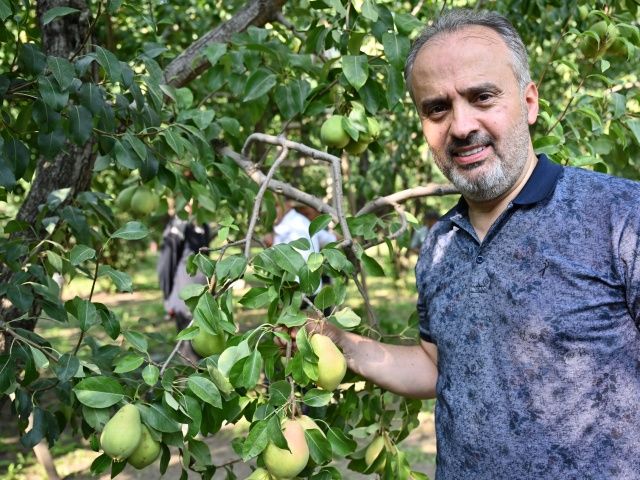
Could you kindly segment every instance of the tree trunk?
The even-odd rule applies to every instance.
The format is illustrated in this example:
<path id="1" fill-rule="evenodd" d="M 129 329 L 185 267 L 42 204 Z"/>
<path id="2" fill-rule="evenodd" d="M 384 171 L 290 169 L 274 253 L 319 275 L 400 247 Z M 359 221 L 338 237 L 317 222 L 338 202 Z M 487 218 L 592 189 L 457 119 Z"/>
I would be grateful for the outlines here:
<path id="1" fill-rule="evenodd" d="M 38 227 L 37 220 L 40 206 L 46 202 L 50 192 L 65 188 L 72 188 L 68 198 L 73 198 L 80 192 L 87 190 L 90 186 L 92 170 L 95 158 L 94 143 L 91 139 L 85 145 L 79 146 L 67 142 L 62 152 L 52 159 L 40 157 L 37 163 L 35 175 L 28 194 L 20 208 L 17 219 L 35 227 L 16 234 L 27 244 L 45 237 L 45 231 Z M 45 54 L 69 59 L 73 54 L 81 54 L 93 43 L 89 37 L 90 13 L 85 0 L 42 0 L 37 2 L 37 14 L 42 34 L 42 48 Z M 49 9 L 66 6 L 80 10 L 79 14 L 60 17 L 42 27 L 42 17 Z M 10 321 L 20 316 L 21 312 L 7 302 L 1 302 L 0 307 L 0 318 L 6 321 Z M 33 330 L 40 311 L 36 306 L 34 311 L 30 312 L 29 319 L 16 322 L 12 326 Z M 0 272 L 0 283 L 12 283 L 13 272 L 5 265 Z M 1 334 L 0 334 L 0 352 L 9 346 Z"/>

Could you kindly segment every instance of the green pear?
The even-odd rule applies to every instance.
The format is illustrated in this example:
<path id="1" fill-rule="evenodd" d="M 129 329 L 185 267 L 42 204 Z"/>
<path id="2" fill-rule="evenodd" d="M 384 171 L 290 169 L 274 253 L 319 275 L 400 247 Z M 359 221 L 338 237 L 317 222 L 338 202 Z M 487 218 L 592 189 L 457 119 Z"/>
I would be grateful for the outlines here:
<path id="1" fill-rule="evenodd" d="M 191 343 L 194 350 L 199 355 L 204 358 L 212 355 L 221 353 L 225 348 L 225 334 L 213 335 L 200 328 L 199 332 L 196 337 L 192 339 Z"/>
<path id="2" fill-rule="evenodd" d="M 262 454 L 262 456 L 265 466 L 271 475 L 279 479 L 287 479 L 295 477 L 305 468 L 309 459 L 309 449 L 305 439 L 304 429 L 300 422 L 295 420 L 285 420 L 283 423 L 283 434 L 288 444 L 289 450 L 282 449 L 270 442 Z"/>
<path id="3" fill-rule="evenodd" d="M 263 468 L 257 468 L 244 480 L 271 480 L 271 476 L 267 470 Z"/>
<path id="4" fill-rule="evenodd" d="M 380 455 L 385 445 L 384 437 L 380 435 L 377 435 L 367 448 L 365 452 L 365 462 L 368 468 L 373 464 Z M 386 460 L 385 458 L 377 468 L 376 471 L 380 472 L 384 470 L 386 464 Z"/>
<path id="5" fill-rule="evenodd" d="M 142 425 L 142 434 L 141 439 L 137 447 L 131 455 L 127 459 L 128 463 L 137 469 L 142 469 L 153 463 L 158 457 L 161 450 L 160 443 L 153 439 L 148 429 L 145 425 Z"/>
<path id="6" fill-rule="evenodd" d="M 343 148 L 349 143 L 350 139 L 349 134 L 343 129 L 342 122 L 344 117 L 340 115 L 335 115 L 330 117 L 322 124 L 320 134 L 321 141 L 326 145 L 330 147 Z"/>
<path id="7" fill-rule="evenodd" d="M 346 360 L 344 356 L 331 339 L 327 336 L 319 334 L 314 334 L 309 341 L 314 352 L 318 357 L 318 378 L 316 384 L 321 388 L 328 391 L 335 390 L 341 382 L 345 375 L 347 367 Z"/>
<path id="8" fill-rule="evenodd" d="M 142 426 L 138 409 L 133 404 L 128 404 L 119 409 L 116 413 L 106 424 L 100 438 L 100 443 L 104 453 L 111 457 L 114 461 L 119 462 L 123 461 L 133 453 L 140 442 L 142 435 Z"/>

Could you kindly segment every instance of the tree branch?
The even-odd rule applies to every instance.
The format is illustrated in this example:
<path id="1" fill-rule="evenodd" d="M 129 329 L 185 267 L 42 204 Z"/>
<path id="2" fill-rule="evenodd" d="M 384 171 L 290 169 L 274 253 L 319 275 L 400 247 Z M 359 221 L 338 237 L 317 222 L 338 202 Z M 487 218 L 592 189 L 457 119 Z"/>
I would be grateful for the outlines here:
<path id="1" fill-rule="evenodd" d="M 221 24 L 201 37 L 193 43 L 166 66 L 164 73 L 165 81 L 175 87 L 183 87 L 210 67 L 209 61 L 203 54 L 204 49 L 212 43 L 225 43 L 231 40 L 232 35 L 245 30 L 251 25 L 262 26 L 275 19 L 286 0 L 251 0 L 229 20 Z"/>
<path id="2" fill-rule="evenodd" d="M 430 183 L 426 185 L 409 189 L 394 193 L 390 195 L 372 200 L 362 207 L 355 215 L 358 216 L 374 212 L 386 207 L 390 207 L 395 208 L 395 205 L 411 199 L 429 196 L 441 196 L 459 193 L 455 187 L 449 184 L 442 184 Z"/>

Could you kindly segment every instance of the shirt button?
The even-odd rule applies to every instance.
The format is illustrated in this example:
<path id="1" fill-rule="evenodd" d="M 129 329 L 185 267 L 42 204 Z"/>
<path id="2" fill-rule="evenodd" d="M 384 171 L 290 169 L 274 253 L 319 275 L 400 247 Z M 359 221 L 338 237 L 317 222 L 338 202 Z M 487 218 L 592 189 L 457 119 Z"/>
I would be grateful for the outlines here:
<path id="1" fill-rule="evenodd" d="M 476 263 L 479 264 L 483 263 L 484 262 L 484 258 L 480 255 L 479 254 L 476 258 Z"/>

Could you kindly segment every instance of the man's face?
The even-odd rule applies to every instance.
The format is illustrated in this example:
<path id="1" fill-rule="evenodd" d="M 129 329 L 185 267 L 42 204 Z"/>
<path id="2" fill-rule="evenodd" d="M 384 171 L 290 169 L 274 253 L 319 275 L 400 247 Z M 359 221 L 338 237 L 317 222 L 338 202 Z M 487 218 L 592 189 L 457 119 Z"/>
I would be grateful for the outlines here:
<path id="1" fill-rule="evenodd" d="M 521 92 L 512 68 L 510 51 L 499 35 L 489 28 L 471 25 L 458 32 L 439 35 L 429 40 L 418 53 L 411 76 L 414 97 L 421 120 L 423 132 L 439 168 L 467 199 L 478 202 L 496 199 L 510 192 L 522 177 L 528 160 L 534 156 L 527 126 L 534 123 L 538 112 L 538 99 L 536 87 L 531 83 Z"/>

